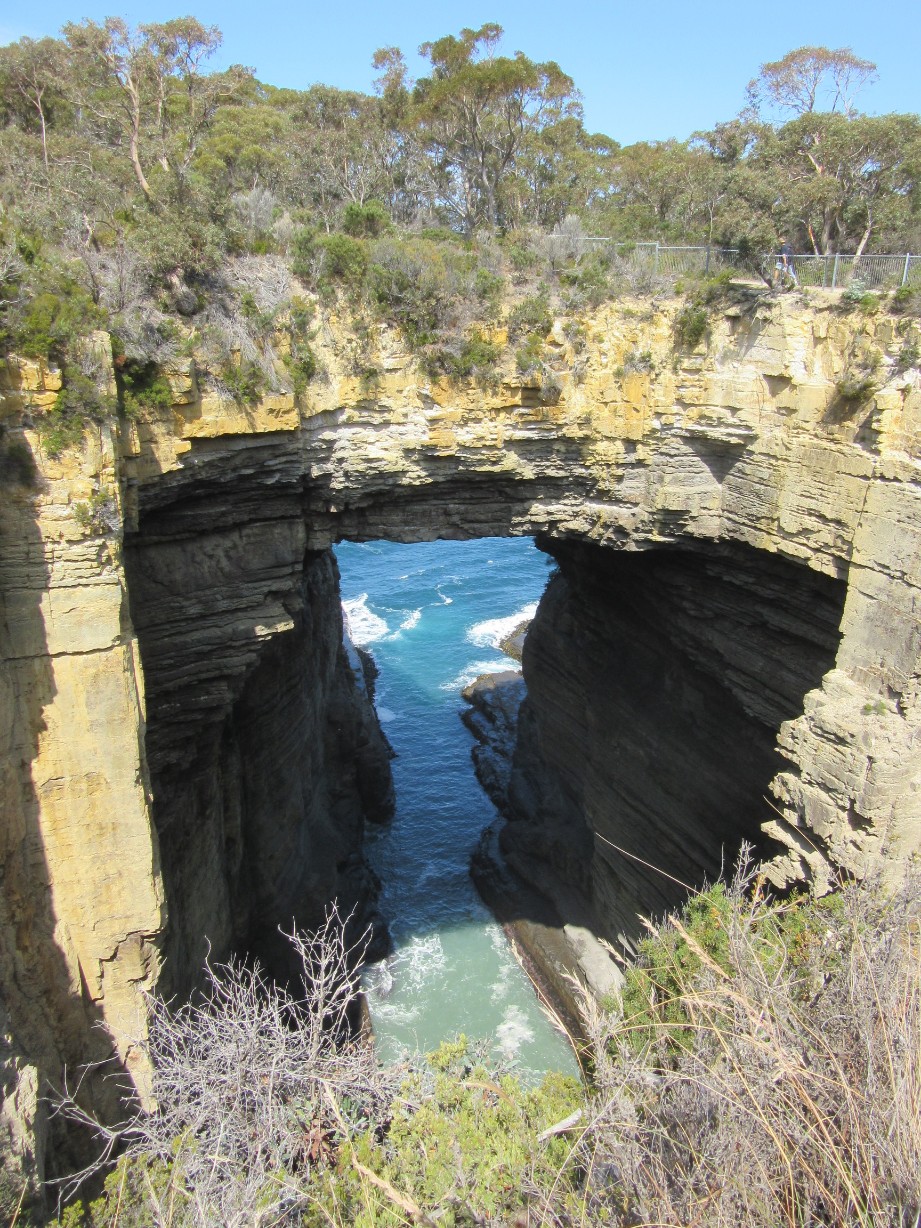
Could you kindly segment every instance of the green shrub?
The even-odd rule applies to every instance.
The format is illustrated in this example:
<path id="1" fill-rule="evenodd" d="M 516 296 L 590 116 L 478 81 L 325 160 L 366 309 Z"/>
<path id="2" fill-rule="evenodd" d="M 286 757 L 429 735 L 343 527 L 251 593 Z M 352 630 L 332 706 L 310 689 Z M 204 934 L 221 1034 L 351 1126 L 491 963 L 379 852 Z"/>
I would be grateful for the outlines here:
<path id="1" fill-rule="evenodd" d="M 653 372 L 655 368 L 651 352 L 647 350 L 641 351 L 634 349 L 625 356 L 622 366 L 622 370 L 624 374 L 640 373 L 644 374 Z"/>
<path id="2" fill-rule="evenodd" d="M 570 288 L 570 292 L 567 299 L 567 306 L 572 310 L 579 310 L 595 308 L 610 298 L 612 293 L 611 270 L 611 253 L 604 250 L 593 250 L 585 254 L 576 265 L 560 274 L 560 283 Z"/>
<path id="3" fill-rule="evenodd" d="M 544 345 L 542 337 L 537 333 L 532 333 L 521 346 L 516 349 L 515 353 L 516 365 L 519 372 L 523 374 L 531 374 L 539 367 L 543 356 Z"/>
<path id="4" fill-rule="evenodd" d="M 343 211 L 342 227 L 346 234 L 355 238 L 377 238 L 390 227 L 390 216 L 385 206 L 377 200 L 371 200 L 362 205 L 351 201 Z"/>
<path id="5" fill-rule="evenodd" d="M 88 503 L 77 503 L 74 508 L 74 519 L 87 536 L 110 536 L 117 533 L 121 525 L 121 517 L 117 500 L 112 491 L 105 487 L 93 494 Z"/>
<path id="6" fill-rule="evenodd" d="M 116 411 L 117 403 L 107 392 L 101 390 L 97 381 L 77 366 L 67 363 L 62 370 L 62 387 L 55 400 L 54 406 L 37 419 L 37 426 L 42 438 L 43 449 L 53 459 L 69 448 L 81 446 L 88 421 L 101 421 Z"/>
<path id="7" fill-rule="evenodd" d="M 897 314 L 916 315 L 921 315 L 921 287 L 908 285 L 899 288 L 893 293 L 891 301 L 891 310 Z"/>
<path id="8" fill-rule="evenodd" d="M 493 371 L 503 352 L 501 346 L 485 337 L 477 331 L 464 339 L 458 350 L 441 348 L 426 356 L 425 365 L 430 374 L 444 373 L 453 378 L 488 377 Z"/>
<path id="9" fill-rule="evenodd" d="M 264 311 L 260 309 L 253 294 L 249 291 L 244 291 L 240 296 L 240 312 L 246 321 L 252 334 L 262 340 L 267 339 L 274 329 L 278 310 Z"/>
<path id="10" fill-rule="evenodd" d="M 517 231 L 511 233 L 507 236 L 504 244 L 507 258 L 512 270 L 523 278 L 537 269 L 541 263 L 541 258 L 535 249 L 527 232 Z"/>
<path id="11" fill-rule="evenodd" d="M 547 293 L 543 291 L 536 295 L 526 298 L 514 306 L 509 314 L 508 323 L 508 330 L 510 338 L 521 337 L 531 333 L 542 339 L 546 338 L 553 326 L 553 317 L 551 312 Z"/>
<path id="12" fill-rule="evenodd" d="M 693 300 L 683 306 L 675 318 L 673 329 L 676 347 L 687 349 L 695 349 L 706 337 L 709 327 L 709 316 L 705 307 L 699 301 Z"/>
<path id="13" fill-rule="evenodd" d="M 313 280 L 319 259 L 319 251 L 317 245 L 318 232 L 313 228 L 307 227 L 296 231 L 291 240 L 291 268 L 295 275 L 309 282 Z"/>
<path id="14" fill-rule="evenodd" d="M 482 306 L 491 317 L 495 317 L 500 309 L 505 282 L 503 277 L 482 266 L 476 269 L 474 280 L 474 290 L 477 297 Z"/>
<path id="15" fill-rule="evenodd" d="M 115 362 L 116 378 L 122 412 L 129 418 L 136 418 L 146 411 L 157 413 L 170 409 L 173 403 L 173 393 L 168 381 L 159 371 L 155 363 L 135 363 L 116 356 Z M 117 344 L 113 337 L 113 350 Z"/>
<path id="16" fill-rule="evenodd" d="M 15 351 L 25 356 L 63 363 L 76 343 L 84 339 L 88 333 L 104 324 L 103 316 L 84 289 L 69 277 L 48 275 L 43 280 L 46 284 L 50 281 L 52 287 L 40 289 L 32 295 L 27 294 L 24 302 L 11 317 L 9 343 Z"/>
<path id="17" fill-rule="evenodd" d="M 384 1140 L 378 1143 L 366 1136 L 352 1153 L 341 1152 L 335 1192 L 343 1222 L 363 1228 L 406 1224 L 405 1213 L 379 1190 L 372 1192 L 356 1167 L 355 1159 L 428 1214 L 438 1213 L 438 1223 L 451 1226 L 524 1222 L 528 1206 L 527 1187 L 549 1188 L 558 1182 L 560 1209 L 571 1197 L 574 1212 L 579 1200 L 572 1197 L 579 1174 L 563 1171 L 572 1145 L 565 1135 L 552 1137 L 535 1148 L 536 1136 L 582 1107 L 585 1099 L 577 1081 L 557 1074 L 548 1075 L 539 1087 L 528 1089 L 511 1076 L 502 1076 L 477 1061 L 464 1039 L 445 1044 L 428 1058 L 432 1068 L 413 1074 L 403 1086 Z"/>
<path id="18" fill-rule="evenodd" d="M 322 254 L 322 276 L 340 281 L 354 287 L 360 285 L 366 275 L 369 265 L 369 257 L 367 245 L 364 241 L 345 234 L 333 234 L 319 237 L 316 241 L 316 247 Z"/>
<path id="19" fill-rule="evenodd" d="M 903 345 L 900 350 L 897 361 L 898 367 L 903 370 L 912 367 L 918 366 L 921 361 L 921 347 L 916 343 L 909 342 Z"/>
<path id="20" fill-rule="evenodd" d="M 879 383 L 875 372 L 864 369 L 857 369 L 844 373 L 837 381 L 835 387 L 836 394 L 841 401 L 858 404 L 868 401 L 878 390 Z"/>
<path id="21" fill-rule="evenodd" d="M 372 298 L 383 314 L 400 325 L 411 348 L 418 348 L 438 341 L 456 297 L 460 278 L 449 250 L 428 240 L 414 238 L 403 240 L 385 238 L 375 243 L 369 281 Z"/>
<path id="22" fill-rule="evenodd" d="M 265 390 L 267 377 L 258 364 L 242 359 L 239 363 L 227 363 L 220 372 L 220 382 L 233 399 L 240 405 L 257 403 Z"/>
<path id="23" fill-rule="evenodd" d="M 858 309 L 864 314 L 870 315 L 878 311 L 881 305 L 881 300 L 879 295 L 868 290 L 860 279 L 855 278 L 841 293 L 841 304 L 848 308 Z"/>
<path id="24" fill-rule="evenodd" d="M 44 451 L 50 458 L 58 458 L 65 450 L 78 447 L 82 444 L 86 426 L 84 418 L 77 414 L 63 415 L 54 408 L 40 418 L 37 423 Z"/>

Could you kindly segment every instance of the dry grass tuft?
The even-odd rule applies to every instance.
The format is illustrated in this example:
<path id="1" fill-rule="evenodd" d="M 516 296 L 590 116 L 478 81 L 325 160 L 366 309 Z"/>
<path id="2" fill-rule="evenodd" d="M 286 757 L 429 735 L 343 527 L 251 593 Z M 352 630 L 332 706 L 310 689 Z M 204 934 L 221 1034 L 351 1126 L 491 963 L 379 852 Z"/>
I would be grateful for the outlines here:
<path id="1" fill-rule="evenodd" d="M 921 905 L 916 874 L 897 895 L 887 895 L 874 884 L 847 885 L 827 901 L 770 899 L 745 865 L 728 888 L 703 895 L 691 916 L 673 917 L 653 933 L 625 996 L 623 1015 L 585 1004 L 586 1021 L 592 1037 L 597 1087 L 593 1116 L 573 1151 L 573 1161 L 590 1174 L 585 1194 L 586 1222 L 614 1221 L 625 1225 L 788 1226 L 822 1225 L 905 1228 L 921 1223 Z"/>

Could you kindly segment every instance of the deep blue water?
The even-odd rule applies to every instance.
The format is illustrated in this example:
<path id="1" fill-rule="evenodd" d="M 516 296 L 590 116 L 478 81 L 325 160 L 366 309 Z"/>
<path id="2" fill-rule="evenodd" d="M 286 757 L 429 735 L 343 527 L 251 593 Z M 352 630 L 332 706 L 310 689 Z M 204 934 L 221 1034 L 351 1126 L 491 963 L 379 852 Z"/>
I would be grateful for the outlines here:
<path id="1" fill-rule="evenodd" d="M 372 652 L 380 670 L 376 697 L 379 716 L 397 756 L 393 763 L 398 808 L 392 827 L 368 832 L 367 854 L 384 883 L 381 907 L 390 922 L 396 954 L 368 971 L 366 983 L 379 1050 L 384 1058 L 396 1057 L 406 1049 L 427 1051 L 458 1033 L 489 1040 L 496 1056 L 515 1061 L 526 1075 L 553 1069 L 577 1070 L 567 1043 L 546 1020 L 500 929 L 478 896 L 469 875 L 469 858 L 483 828 L 495 819 L 495 811 L 476 781 L 470 757 L 471 737 L 460 721 L 461 689 L 480 673 L 515 667 L 497 646 L 506 632 L 532 613 L 548 578 L 548 559 L 527 539 L 482 539 L 466 542 L 341 544 L 336 551 L 342 578 L 343 605 L 353 640 Z"/>

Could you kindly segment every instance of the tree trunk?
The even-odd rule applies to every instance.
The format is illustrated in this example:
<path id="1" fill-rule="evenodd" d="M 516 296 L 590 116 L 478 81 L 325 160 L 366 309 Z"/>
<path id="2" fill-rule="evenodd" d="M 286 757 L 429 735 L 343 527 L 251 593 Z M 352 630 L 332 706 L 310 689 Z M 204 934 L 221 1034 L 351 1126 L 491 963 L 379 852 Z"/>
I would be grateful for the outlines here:
<path id="1" fill-rule="evenodd" d="M 152 204 L 156 203 L 151 189 L 142 168 L 139 155 L 140 113 L 140 98 L 136 87 L 133 82 L 129 79 L 126 86 L 130 101 L 130 107 L 131 129 L 129 141 L 129 154 L 137 179 L 146 199 Z"/>

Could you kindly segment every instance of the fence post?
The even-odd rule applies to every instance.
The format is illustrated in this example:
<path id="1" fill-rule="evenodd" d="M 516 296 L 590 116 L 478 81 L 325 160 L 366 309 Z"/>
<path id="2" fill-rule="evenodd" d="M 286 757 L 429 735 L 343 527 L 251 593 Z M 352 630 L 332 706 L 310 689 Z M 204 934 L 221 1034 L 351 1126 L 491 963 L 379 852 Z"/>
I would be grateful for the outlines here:
<path id="1" fill-rule="evenodd" d="M 656 241 L 655 253 L 654 262 L 654 275 L 658 276 L 659 266 L 659 248 L 660 246 L 658 241 Z"/>
<path id="2" fill-rule="evenodd" d="M 705 272 L 705 276 L 709 275 L 710 262 L 710 258 L 711 250 L 709 242 L 706 249 Z"/>
<path id="3" fill-rule="evenodd" d="M 832 284 L 831 288 L 836 288 L 837 278 L 839 263 L 839 253 L 835 252 L 832 277 Z"/>
<path id="4" fill-rule="evenodd" d="M 910 267 L 911 253 L 906 253 L 901 282 L 902 287 L 906 286 L 907 284 Z"/>

